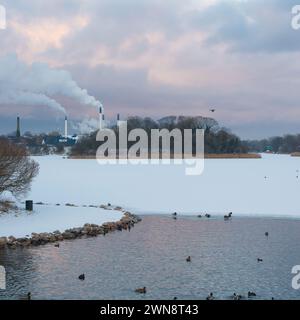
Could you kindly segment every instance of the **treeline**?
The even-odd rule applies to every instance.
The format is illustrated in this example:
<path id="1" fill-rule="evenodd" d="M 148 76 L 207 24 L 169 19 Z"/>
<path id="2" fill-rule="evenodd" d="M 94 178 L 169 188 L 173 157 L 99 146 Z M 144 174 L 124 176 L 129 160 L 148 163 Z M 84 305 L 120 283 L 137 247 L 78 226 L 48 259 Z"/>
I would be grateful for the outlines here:
<path id="1" fill-rule="evenodd" d="M 283 154 L 288 153 L 288 154 L 296 152 L 300 152 L 300 134 L 294 135 L 289 134 L 281 137 L 280 136 L 272 137 L 268 139 L 256 140 L 250 141 L 246 141 L 245 143 L 248 147 L 250 151 L 257 152 L 268 152 L 281 153 Z"/>
<path id="2" fill-rule="evenodd" d="M 22 136 L 17 138 L 15 133 L 9 136 L 0 136 L 0 140 L 2 138 L 7 138 L 12 142 L 18 145 L 21 145 L 25 147 L 30 155 L 47 155 L 55 153 L 58 154 L 62 154 L 64 151 L 64 146 L 62 145 L 51 146 L 44 143 L 44 139 L 47 137 L 55 136 L 59 135 L 59 133 L 54 131 L 47 134 L 46 133 L 34 134 L 28 131 L 29 132 L 25 132 Z"/>
<path id="3" fill-rule="evenodd" d="M 218 154 L 233 153 L 248 153 L 248 147 L 241 141 L 239 137 L 235 135 L 225 128 L 220 128 L 218 123 L 215 119 L 203 117 L 168 116 L 158 120 L 154 120 L 148 117 L 144 118 L 138 117 L 129 117 L 127 120 L 127 125 L 128 131 L 135 129 L 143 129 L 147 132 L 149 137 L 152 129 L 167 129 L 170 131 L 174 129 L 179 129 L 183 132 L 184 129 L 192 129 L 195 136 L 196 129 L 205 129 L 205 153 L 214 153 Z M 96 141 L 97 132 L 94 132 L 86 136 L 82 137 L 72 149 L 70 153 L 74 156 L 83 155 L 95 155 L 97 149 L 101 143 Z M 116 125 L 109 128 L 113 130 L 118 138 L 118 129 Z M 193 139 L 193 150 L 195 150 L 195 139 Z M 171 144 L 171 153 L 172 151 L 172 142 Z"/>

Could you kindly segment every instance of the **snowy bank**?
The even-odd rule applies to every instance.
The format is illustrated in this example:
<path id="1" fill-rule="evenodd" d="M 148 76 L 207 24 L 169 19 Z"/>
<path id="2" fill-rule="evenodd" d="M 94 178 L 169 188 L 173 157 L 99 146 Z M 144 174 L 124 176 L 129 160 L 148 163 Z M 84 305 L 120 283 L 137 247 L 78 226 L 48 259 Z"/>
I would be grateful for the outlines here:
<path id="1" fill-rule="evenodd" d="M 236 215 L 261 216 L 300 217 L 300 203 L 298 199 L 300 190 L 300 179 L 296 177 L 300 168 L 300 158 L 284 155 L 263 155 L 261 159 L 206 159 L 204 173 L 200 176 L 186 176 L 184 166 L 178 165 L 135 165 L 105 165 L 99 165 L 96 160 L 78 160 L 66 159 L 56 156 L 34 157 L 40 164 L 40 173 L 32 185 L 32 191 L 28 199 L 52 203 L 66 203 L 67 201 L 80 204 L 93 203 L 105 203 L 110 202 L 119 204 L 124 207 L 137 213 L 168 213 L 176 211 L 182 214 L 193 214 L 210 213 L 214 215 L 222 215 L 231 211 Z"/>
<path id="2" fill-rule="evenodd" d="M 19 238 L 29 236 L 33 233 L 52 232 L 56 230 L 62 232 L 69 228 L 82 227 L 85 223 L 101 225 L 106 222 L 117 221 L 121 219 L 124 213 L 120 211 L 112 210 L 105 210 L 100 208 L 78 207 L 40 205 L 34 205 L 34 212 L 30 213 L 22 210 L 17 213 L 12 213 L 0 215 L 0 237 L 5 236 L 12 236 Z"/>

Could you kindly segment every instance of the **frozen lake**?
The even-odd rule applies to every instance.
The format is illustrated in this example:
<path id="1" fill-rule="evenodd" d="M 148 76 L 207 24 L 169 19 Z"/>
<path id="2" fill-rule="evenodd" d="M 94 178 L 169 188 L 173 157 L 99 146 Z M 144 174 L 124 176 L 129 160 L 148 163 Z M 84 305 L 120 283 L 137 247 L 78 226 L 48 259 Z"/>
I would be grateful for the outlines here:
<path id="1" fill-rule="evenodd" d="M 33 183 L 32 190 L 28 197 L 36 201 L 41 201 L 53 204 L 70 202 L 80 205 L 110 203 L 131 209 L 138 213 L 169 213 L 175 211 L 184 214 L 197 214 L 207 212 L 216 215 L 220 215 L 232 211 L 234 215 L 261 216 L 300 217 L 300 203 L 298 199 L 300 190 L 300 179 L 298 178 L 300 167 L 300 158 L 292 157 L 285 155 L 263 155 L 262 159 L 206 159 L 204 173 L 200 176 L 186 176 L 184 167 L 176 165 L 149 165 L 129 166 L 121 165 L 100 165 L 94 160 L 71 160 L 56 156 L 34 158 L 40 163 L 40 174 Z"/>
<path id="2" fill-rule="evenodd" d="M 2 230 L 6 221 L 15 230 L 30 233 L 31 228 L 49 228 L 54 232 L 54 226 L 78 226 L 95 219 L 103 221 L 119 219 L 120 212 L 110 211 L 101 212 L 99 208 L 68 207 L 62 206 L 56 208 L 55 204 L 97 205 L 109 203 L 131 209 L 136 213 L 146 213 L 142 222 L 129 232 L 116 232 L 105 237 L 89 238 L 62 242 L 59 249 L 52 245 L 12 250 L 0 249 L 0 265 L 5 266 L 7 273 L 7 290 L 0 292 L 0 299 L 18 299 L 30 291 L 35 299 L 171 299 L 176 296 L 180 299 L 204 299 L 210 291 L 219 299 L 229 299 L 234 292 L 245 295 L 249 290 L 257 293 L 256 299 L 299 299 L 299 292 L 291 288 L 292 267 L 300 262 L 299 248 L 300 208 L 299 200 L 300 181 L 297 177 L 300 166 L 300 159 L 287 156 L 264 155 L 262 159 L 205 159 L 205 170 L 201 176 L 186 176 L 183 166 L 100 166 L 95 160 L 72 160 L 54 156 L 34 158 L 40 163 L 40 174 L 33 183 L 32 190 L 27 198 L 48 203 L 48 206 L 34 206 L 41 212 L 28 217 L 2 217 Z M 146 296 L 136 295 L 134 288 L 145 286 L 149 289 Z M 220 216 L 231 211 L 235 214 L 232 221 L 225 221 Z M 192 215 L 211 212 L 212 219 L 200 219 Z M 173 220 L 169 214 L 175 211 L 179 213 L 178 220 Z M 77 276 L 82 273 L 86 273 L 86 281 L 80 282 Z M 192 256 L 192 263 L 188 265 L 185 260 L 188 255 Z M 262 263 L 257 262 L 258 257 L 263 259 Z M 270 233 L 269 237 L 264 236 L 266 231 Z"/>

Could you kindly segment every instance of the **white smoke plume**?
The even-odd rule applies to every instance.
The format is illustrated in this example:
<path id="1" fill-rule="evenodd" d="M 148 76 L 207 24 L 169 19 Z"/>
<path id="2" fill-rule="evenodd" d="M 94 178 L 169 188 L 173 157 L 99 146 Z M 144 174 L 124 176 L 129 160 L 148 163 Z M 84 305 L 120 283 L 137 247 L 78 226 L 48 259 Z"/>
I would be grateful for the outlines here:
<path id="1" fill-rule="evenodd" d="M 88 134 L 98 129 L 99 129 L 99 121 L 95 119 L 91 118 L 86 118 L 82 120 L 82 121 L 75 124 L 74 122 L 73 124 L 73 128 L 78 131 L 81 133 L 79 134 Z"/>
<path id="2" fill-rule="evenodd" d="M 72 78 L 69 72 L 63 70 L 51 68 L 46 64 L 42 63 L 35 63 L 28 65 L 18 59 L 16 55 L 12 54 L 0 58 L 0 104 L 20 104 L 36 106 L 47 106 L 53 109 L 66 114 L 66 109 L 54 100 L 53 96 L 59 95 L 71 98 L 82 104 L 98 107 L 103 105 L 97 100 L 88 94 L 87 90 L 80 88 Z"/>

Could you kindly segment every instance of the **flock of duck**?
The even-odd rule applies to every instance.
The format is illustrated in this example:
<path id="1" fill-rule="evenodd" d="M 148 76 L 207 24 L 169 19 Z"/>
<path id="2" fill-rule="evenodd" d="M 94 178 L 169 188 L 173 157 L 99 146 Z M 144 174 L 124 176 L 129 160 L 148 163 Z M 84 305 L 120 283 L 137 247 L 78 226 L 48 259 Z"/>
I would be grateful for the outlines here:
<path id="1" fill-rule="evenodd" d="M 245 297 L 239 294 L 233 293 L 233 295 L 231 297 L 232 300 L 240 300 L 245 298 Z M 145 287 L 141 288 L 139 288 L 135 289 L 135 292 L 141 294 L 146 294 L 147 292 L 147 288 Z M 232 219 L 233 212 L 229 212 L 227 215 L 224 215 L 224 220 L 227 221 Z M 249 291 L 248 292 L 247 297 L 249 299 L 257 296 L 255 292 Z M 211 293 L 207 296 L 206 300 L 215 300 L 215 297 L 213 293 Z M 211 218 L 211 215 L 209 214 L 205 214 L 203 215 L 198 215 L 198 218 L 202 218 L 203 217 L 207 218 Z M 172 214 L 172 218 L 175 220 L 176 220 L 178 215 L 176 211 Z M 191 256 L 189 256 L 186 258 L 186 262 L 190 263 L 192 260 Z M 263 262 L 263 259 L 259 258 L 257 258 L 257 261 L 258 263 Z M 269 232 L 265 232 L 265 236 L 267 237 L 269 236 Z M 177 300 L 179 298 L 175 297 L 174 298 L 173 300 Z M 274 298 L 271 299 L 274 300 Z"/>
<path id="2" fill-rule="evenodd" d="M 231 297 L 232 300 L 241 300 L 245 298 L 241 295 L 234 293 Z M 256 297 L 257 296 L 255 292 L 248 291 L 247 298 L 248 296 L 248 300 L 249 299 L 253 297 Z M 215 298 L 213 294 L 214 293 L 211 293 L 207 296 L 206 300 L 215 300 Z"/>
<path id="3" fill-rule="evenodd" d="M 135 289 L 136 294 L 145 294 L 147 293 L 147 289 L 146 287 L 143 287 Z M 234 293 L 231 297 L 232 300 L 240 300 L 245 298 L 244 296 Z M 232 218 L 233 213 L 231 212 L 226 215 L 224 215 L 224 219 L 225 221 L 233 219 Z M 248 291 L 247 298 L 252 298 L 257 296 L 255 292 Z M 214 300 L 216 299 L 213 293 L 210 293 L 206 298 L 206 300 Z M 207 218 L 211 218 L 211 214 L 206 214 L 202 215 L 198 215 L 198 219 L 203 217 Z M 77 277 L 80 281 L 84 281 L 85 279 L 85 274 L 81 274 Z M 31 300 L 31 292 L 28 292 L 28 293 L 25 297 L 26 300 Z M 186 259 L 187 264 L 192 262 L 192 260 L 191 255 L 190 257 L 189 255 Z M 172 214 L 172 218 L 176 220 L 178 215 L 176 211 Z M 263 262 L 263 259 L 259 258 L 257 258 L 257 262 L 259 263 Z M 269 232 L 265 232 L 265 237 L 269 237 Z M 179 298 L 175 297 L 174 296 L 173 300 L 177 300 Z M 59 247 L 59 244 L 55 244 L 56 247 Z M 274 298 L 271 299 L 274 300 Z"/>
<path id="4" fill-rule="evenodd" d="M 239 294 L 234 293 L 231 297 L 232 300 L 240 300 L 245 298 L 245 297 Z M 137 293 L 146 294 L 147 290 L 145 286 L 144 288 L 139 288 L 134 291 Z M 233 212 L 229 212 L 227 215 L 224 215 L 224 220 L 227 221 L 232 219 Z M 249 291 L 248 292 L 247 297 L 250 298 L 256 297 L 257 296 L 255 292 Z M 215 300 L 215 297 L 213 293 L 211 293 L 207 296 L 206 300 Z M 207 218 L 211 218 L 211 215 L 209 214 L 201 214 L 196 217 L 200 218 L 204 217 Z M 176 211 L 172 215 L 173 219 L 176 220 L 178 215 Z M 191 256 L 189 256 L 186 258 L 186 262 L 190 263 L 192 260 Z M 257 258 L 257 262 L 259 263 L 263 262 L 263 259 L 261 258 Z M 265 232 L 265 237 L 267 237 L 269 236 L 269 232 Z M 177 297 L 174 297 L 174 300 L 177 300 Z M 273 300 L 274 300 L 273 296 L 272 299 Z"/>
<path id="5" fill-rule="evenodd" d="M 224 220 L 230 220 L 232 218 L 232 214 L 234 213 L 231 212 L 226 215 L 224 215 Z M 207 213 L 205 214 L 200 214 L 196 217 L 200 218 L 204 217 L 207 218 L 211 218 L 211 214 L 207 214 Z M 175 220 L 176 220 L 178 215 L 177 212 L 175 212 L 172 214 L 172 218 Z"/>

